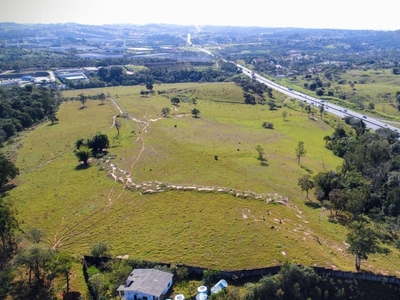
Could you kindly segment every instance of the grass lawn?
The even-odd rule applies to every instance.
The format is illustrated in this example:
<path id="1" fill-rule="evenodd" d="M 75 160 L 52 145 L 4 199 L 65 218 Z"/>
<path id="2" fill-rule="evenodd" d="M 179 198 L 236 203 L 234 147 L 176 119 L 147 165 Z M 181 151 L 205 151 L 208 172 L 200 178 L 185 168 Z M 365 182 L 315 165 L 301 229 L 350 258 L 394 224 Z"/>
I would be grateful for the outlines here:
<path id="1" fill-rule="evenodd" d="M 18 187 L 10 191 L 9 198 L 14 201 L 22 229 L 26 231 L 34 227 L 44 230 L 46 244 L 66 250 L 77 256 L 89 253 L 90 246 L 99 241 L 105 241 L 111 245 L 114 255 L 128 255 L 135 258 L 187 264 L 228 270 L 276 265 L 286 261 L 308 265 L 335 267 L 345 270 L 354 270 L 354 258 L 345 251 L 346 227 L 328 221 L 329 212 L 308 206 L 304 194 L 297 185 L 297 179 L 308 172 L 313 175 L 325 169 L 335 169 L 342 161 L 324 147 L 323 137 L 332 133 L 334 129 L 327 125 L 333 118 L 311 120 L 283 96 L 276 94 L 276 98 L 284 107 L 273 112 L 261 105 L 244 105 L 242 90 L 231 83 L 213 84 L 195 84 L 155 85 L 154 90 L 164 90 L 167 94 L 141 97 L 141 87 L 116 87 L 104 89 L 65 92 L 66 98 L 81 93 L 110 94 L 133 119 L 121 118 L 122 128 L 119 136 L 114 128 L 110 128 L 113 116 L 119 113 L 108 99 L 105 105 L 99 105 L 100 101 L 88 101 L 86 109 L 79 109 L 81 104 L 77 101 L 62 104 L 58 114 L 59 124 L 50 127 L 45 123 L 26 135 L 18 152 L 17 167 L 28 171 L 17 178 Z M 111 163 L 130 174 L 136 183 L 157 181 L 170 184 L 224 187 L 238 191 L 252 191 L 265 196 L 262 200 L 236 198 L 231 195 L 208 192 L 172 191 L 147 195 L 127 189 L 107 175 Z M 97 131 L 105 131 L 111 142 L 110 153 L 117 156 L 109 162 L 94 161 L 88 169 L 76 170 L 78 163 L 71 149 L 78 138 L 93 136 Z M 362 266 L 371 271 L 395 274 L 399 266 L 398 260 L 399 250 L 393 248 L 390 255 L 374 254 Z M 299 140 L 304 142 L 307 153 L 299 165 L 295 156 L 295 149 Z M 257 159 L 256 145 L 260 145 L 265 149 L 267 164 L 263 167 Z M 267 198 L 280 199 L 281 195 L 289 198 L 288 204 L 268 203 Z M 178 96 L 182 99 L 179 107 L 171 106 L 170 97 Z M 160 117 L 162 107 L 171 107 L 171 114 L 165 118 Z M 263 129 L 261 125 L 264 121 L 273 122 L 275 130 Z M 31 169 L 60 153 L 64 154 L 39 168 Z M 191 116 L 191 110 L 195 107 L 201 111 L 199 119 Z M 282 116 L 282 109 L 289 113 L 285 121 Z"/>

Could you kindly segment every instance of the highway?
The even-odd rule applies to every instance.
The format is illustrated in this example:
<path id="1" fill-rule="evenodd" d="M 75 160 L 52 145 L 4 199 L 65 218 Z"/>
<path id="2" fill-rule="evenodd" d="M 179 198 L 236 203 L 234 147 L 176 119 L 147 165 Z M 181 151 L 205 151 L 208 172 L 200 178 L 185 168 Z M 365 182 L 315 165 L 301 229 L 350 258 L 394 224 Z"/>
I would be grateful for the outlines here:
<path id="1" fill-rule="evenodd" d="M 381 128 L 388 128 L 396 132 L 399 132 L 399 129 L 369 116 L 366 116 L 355 111 L 352 111 L 340 106 L 328 102 L 299 92 L 278 84 L 264 77 L 241 65 L 234 63 L 238 68 L 242 69 L 243 73 L 252 78 L 254 77 L 256 80 L 267 85 L 267 86 L 284 94 L 290 97 L 309 104 L 319 108 L 323 104 L 325 111 L 340 117 L 350 116 L 358 118 L 363 120 L 367 127 L 375 130 Z"/>

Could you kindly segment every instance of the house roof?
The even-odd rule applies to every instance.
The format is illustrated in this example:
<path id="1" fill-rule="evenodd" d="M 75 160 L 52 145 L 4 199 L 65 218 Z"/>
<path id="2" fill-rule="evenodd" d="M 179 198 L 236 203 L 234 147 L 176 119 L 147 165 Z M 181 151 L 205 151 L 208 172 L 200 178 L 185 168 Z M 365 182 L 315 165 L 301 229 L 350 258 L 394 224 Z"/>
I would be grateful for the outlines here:
<path id="1" fill-rule="evenodd" d="M 135 291 L 146 294 L 155 296 L 160 297 L 170 281 L 172 280 L 173 274 L 153 269 L 134 269 L 130 274 L 127 279 L 125 285 L 119 287 L 117 291 Z"/>

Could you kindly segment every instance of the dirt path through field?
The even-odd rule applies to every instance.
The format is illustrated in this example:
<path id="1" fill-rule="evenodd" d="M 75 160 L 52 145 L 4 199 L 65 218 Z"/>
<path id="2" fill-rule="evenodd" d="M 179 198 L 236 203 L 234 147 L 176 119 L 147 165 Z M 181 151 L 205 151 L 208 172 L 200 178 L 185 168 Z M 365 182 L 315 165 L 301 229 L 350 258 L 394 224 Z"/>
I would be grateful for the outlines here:
<path id="1" fill-rule="evenodd" d="M 134 166 L 139 160 L 141 156 L 145 149 L 145 141 L 144 136 L 147 132 L 151 122 L 156 122 L 162 118 L 151 119 L 147 120 L 141 120 L 130 116 L 126 113 L 124 111 L 117 101 L 114 98 L 110 97 L 110 99 L 113 103 L 120 113 L 128 117 L 128 118 L 136 123 L 136 125 L 140 131 L 140 136 L 135 140 L 141 142 L 141 148 L 136 158 L 131 165 L 129 171 L 127 172 L 125 180 L 122 180 L 123 184 L 122 188 L 117 193 L 112 187 L 107 196 L 108 200 L 107 205 L 91 214 L 84 219 L 74 225 L 69 227 L 61 236 L 58 236 L 60 232 L 64 226 L 64 216 L 61 222 L 60 226 L 57 230 L 54 237 L 54 243 L 52 247 L 54 249 L 60 246 L 62 241 L 66 241 L 72 233 L 75 237 L 80 234 L 91 228 L 96 222 L 97 215 L 101 219 L 105 218 L 105 215 L 100 213 L 108 208 L 113 205 L 113 203 L 121 197 L 129 183 L 132 182 L 131 172 Z M 102 132 L 109 130 L 115 126 L 116 118 L 118 116 L 113 116 L 113 124 L 108 129 Z M 115 181 L 117 181 L 117 178 L 113 172 L 111 174 Z M 85 227 L 78 232 L 74 231 L 79 227 Z M 91 222 L 85 226 L 83 226 L 88 219 Z M 112 170 L 115 172 L 115 169 Z"/>

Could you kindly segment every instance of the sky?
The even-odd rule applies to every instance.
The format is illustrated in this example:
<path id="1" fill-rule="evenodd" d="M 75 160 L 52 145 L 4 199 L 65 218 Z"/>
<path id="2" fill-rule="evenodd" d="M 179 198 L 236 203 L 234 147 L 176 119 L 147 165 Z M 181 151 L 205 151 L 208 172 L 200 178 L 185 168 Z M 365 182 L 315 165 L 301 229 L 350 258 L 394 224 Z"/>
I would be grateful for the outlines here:
<path id="1" fill-rule="evenodd" d="M 33 23 L 63 23 L 72 22 L 95 25 L 128 23 L 133 24 L 141 24 L 160 23 L 190 25 L 217 25 L 240 26 L 316 28 L 353 29 L 394 30 L 400 29 L 400 24 L 396 2 L 392 0 L 369 1 L 353 0 L 336 0 L 332 1 L 310 0 L 277 0 L 273 1 L 263 0 L 151 0 L 62 0 L 0 0 L 0 22 Z"/>

